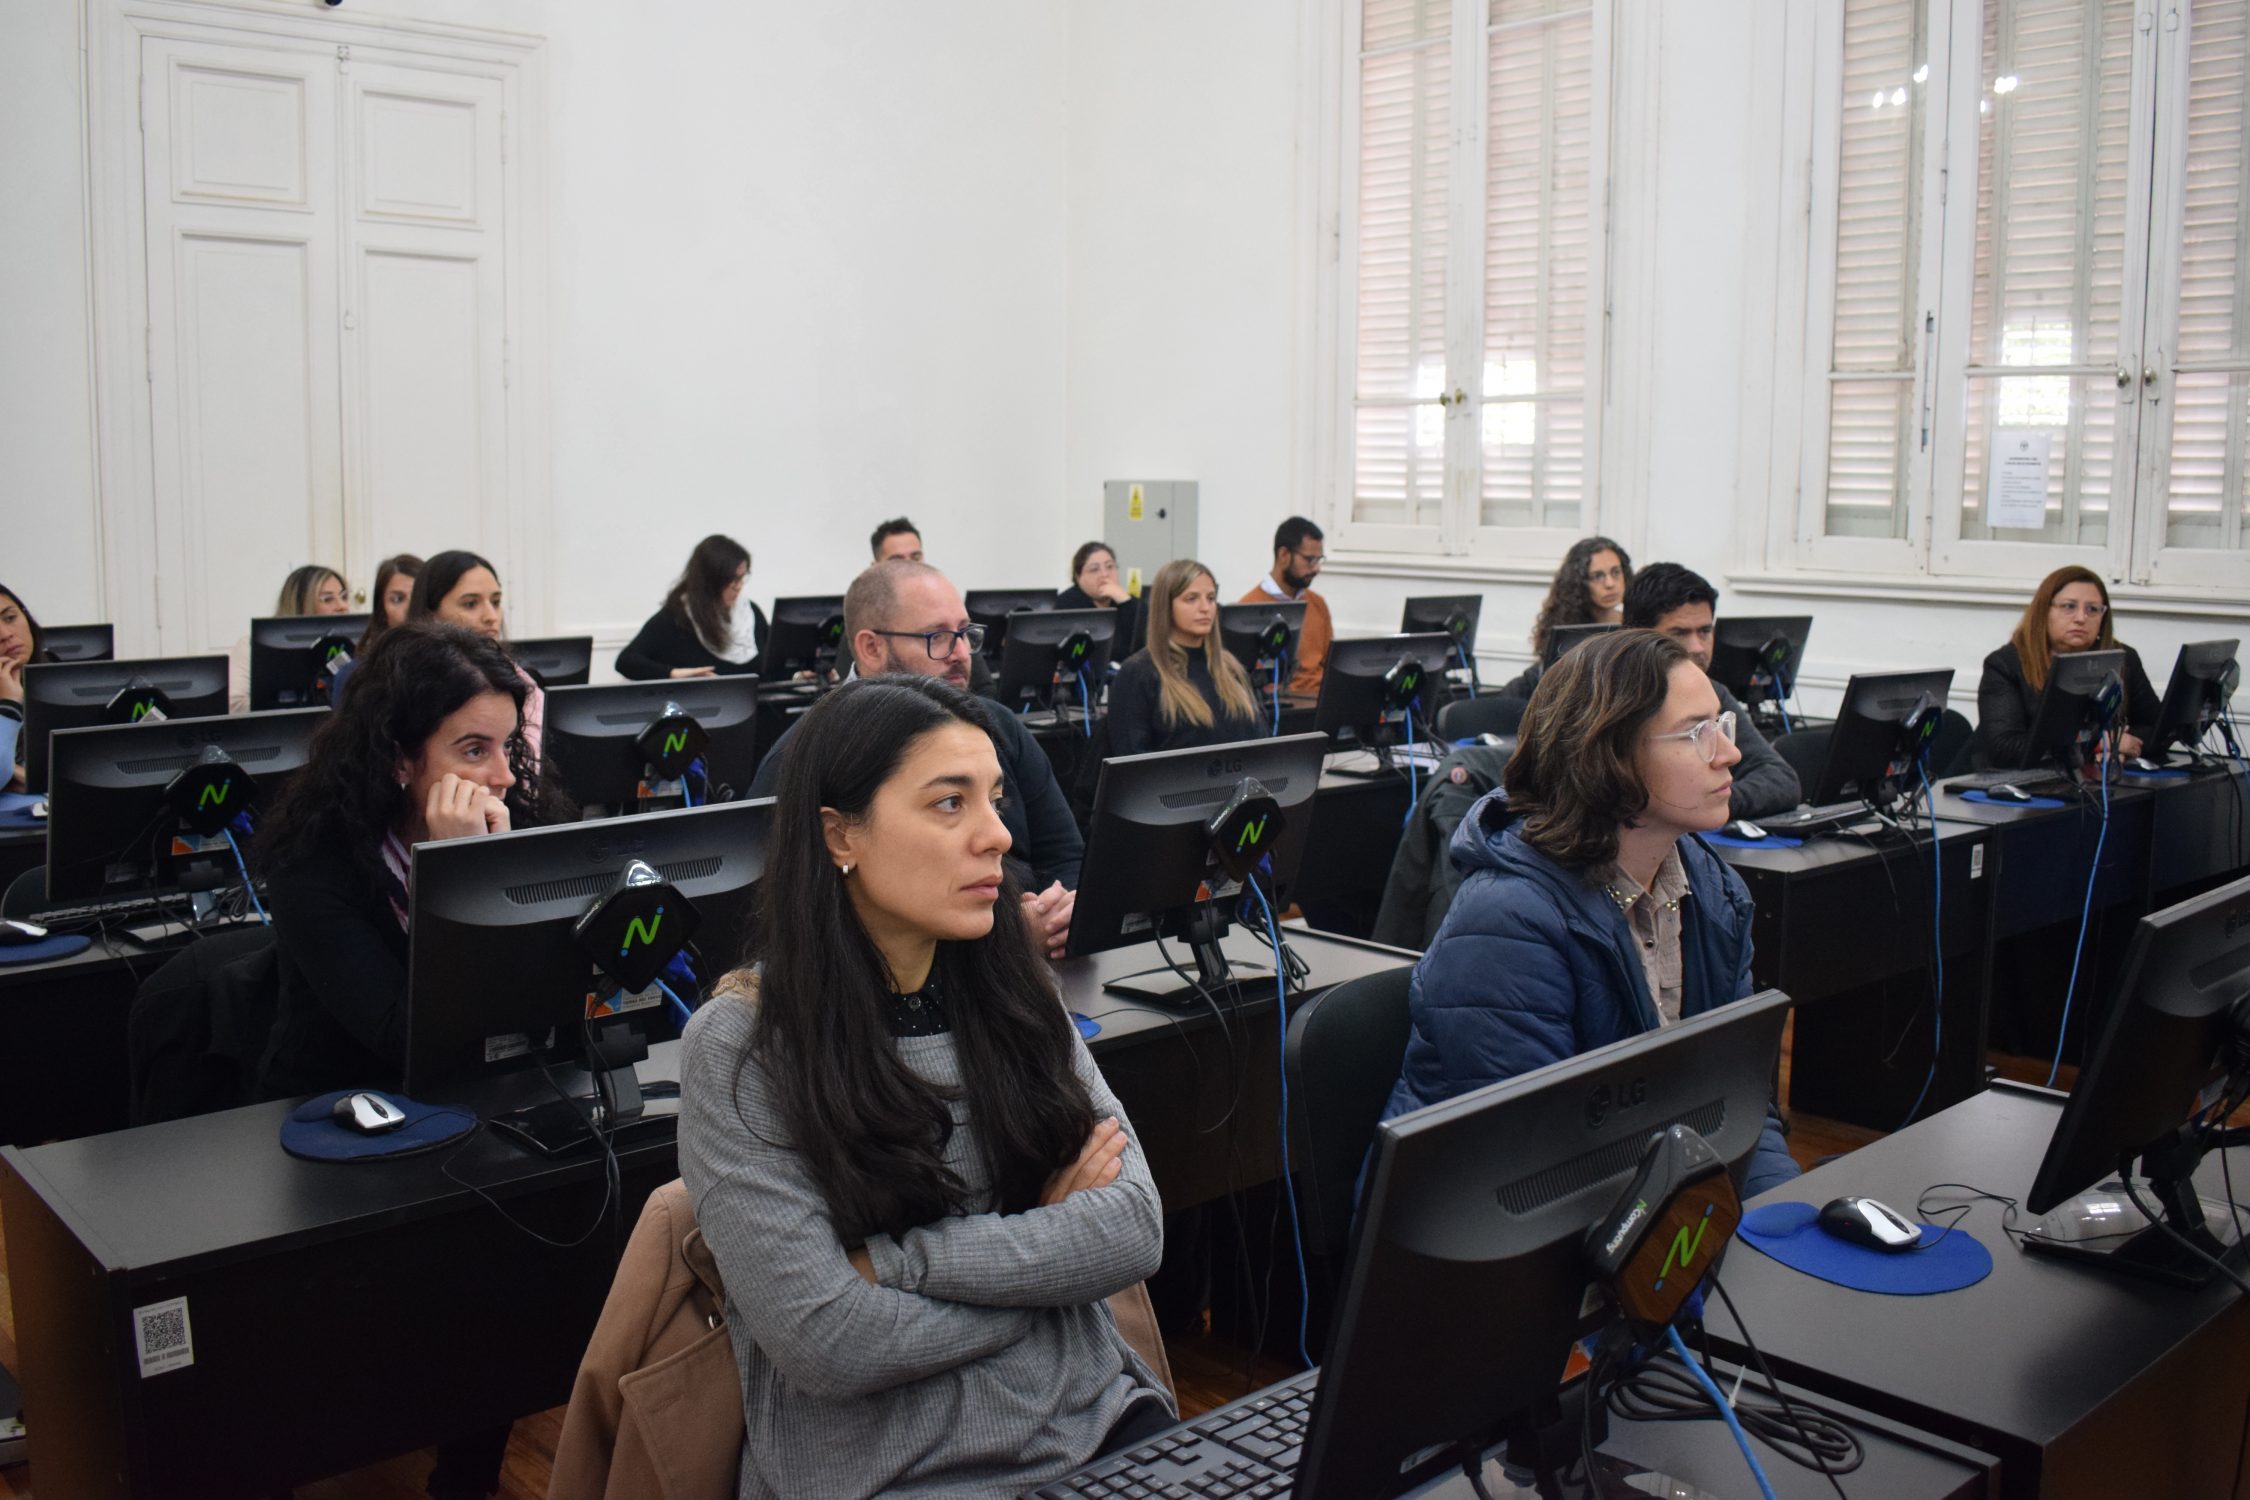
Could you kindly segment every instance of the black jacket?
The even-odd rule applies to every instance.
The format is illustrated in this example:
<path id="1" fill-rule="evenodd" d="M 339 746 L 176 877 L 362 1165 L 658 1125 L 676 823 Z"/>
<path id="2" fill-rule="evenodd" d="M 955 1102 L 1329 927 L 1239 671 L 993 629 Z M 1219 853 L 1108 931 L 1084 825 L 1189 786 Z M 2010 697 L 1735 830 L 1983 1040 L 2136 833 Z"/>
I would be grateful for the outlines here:
<path id="1" fill-rule="evenodd" d="M 1186 652 L 1188 678 L 1213 713 L 1213 722 L 1208 727 L 1187 722 L 1166 724 L 1161 713 L 1161 680 L 1152 658 L 1145 649 L 1127 659 L 1110 685 L 1106 719 L 1108 756 L 1122 756 L 1161 750 L 1206 746 L 1262 737 L 1268 731 L 1259 718 L 1238 716 L 1221 702 L 1202 651 Z"/>
<path id="2" fill-rule="evenodd" d="M 1497 787 L 1514 747 L 1473 744 L 1453 749 L 1427 779 L 1394 855 L 1371 936 L 1375 942 L 1424 951 L 1434 939 L 1462 879 L 1447 854 L 1453 834 L 1472 806 L 1486 793 Z"/>
<path id="3" fill-rule="evenodd" d="M 758 653 L 744 663 L 728 662 L 709 651 L 692 628 L 674 618 L 668 609 L 661 609 L 647 620 L 631 642 L 621 649 L 615 662 L 618 673 L 629 680 L 652 680 L 668 678 L 674 669 L 711 667 L 720 675 L 758 674 L 770 624 L 761 608 L 753 604 L 754 640 Z"/>
<path id="4" fill-rule="evenodd" d="M 1128 597 L 1125 601 L 1112 607 L 1117 612 L 1116 635 L 1111 651 L 1111 661 L 1120 662 L 1145 645 L 1145 627 L 1141 599 Z M 1074 584 L 1056 593 L 1056 608 L 1069 610 L 1105 607 Z"/>
<path id="5" fill-rule="evenodd" d="M 993 737 L 1004 780 L 1002 820 L 1012 838 L 1008 859 L 1018 865 L 1017 875 L 1027 890 L 1037 892 L 1057 880 L 1067 889 L 1077 889 L 1083 853 L 1083 840 L 1046 753 L 1032 734 L 1011 714 L 997 708 L 987 711 L 994 724 Z M 776 795 L 783 754 L 800 727 L 801 719 L 776 740 L 761 762 L 746 794 L 750 799 Z"/>
<path id="6" fill-rule="evenodd" d="M 1978 769 L 2013 769 L 2030 767 L 2034 755 L 2029 741 L 2042 693 L 2027 682 L 2016 646 L 2011 641 L 1986 657 L 1978 692 L 1978 723 L 1971 750 Z M 2125 646 L 2125 699 L 2122 717 L 2127 730 L 2143 740 L 2152 732 L 2161 709 L 2160 699 L 2133 647 Z"/>
<path id="7" fill-rule="evenodd" d="M 279 999 L 272 1034 L 259 1075 L 258 1096 L 268 1100 L 344 1087 L 396 1088 L 401 1084 L 406 1050 L 408 939 L 365 862 L 376 857 L 337 849 L 320 851 L 272 874 L 267 902 L 279 955 Z"/>

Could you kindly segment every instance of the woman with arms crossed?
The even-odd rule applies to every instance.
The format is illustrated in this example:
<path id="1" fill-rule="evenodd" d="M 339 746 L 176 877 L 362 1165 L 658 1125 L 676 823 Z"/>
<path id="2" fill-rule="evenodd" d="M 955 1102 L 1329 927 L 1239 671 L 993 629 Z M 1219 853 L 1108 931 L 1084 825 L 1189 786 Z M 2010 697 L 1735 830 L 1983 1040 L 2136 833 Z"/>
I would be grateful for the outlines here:
<path id="1" fill-rule="evenodd" d="M 1161 1208 L 1146 1164 L 1035 950 L 1002 859 L 1010 839 L 994 807 L 1004 783 L 979 700 L 931 677 L 878 676 L 842 686 L 806 715 L 782 771 L 756 928 L 759 966 L 730 976 L 687 1028 L 682 1058 L 681 1172 L 725 1281 L 748 1430 L 738 1490 L 742 1497 L 1015 1494 L 1160 1430 L 1174 1419 L 1161 1382 L 1122 1339 L 1104 1299 L 1146 1278 L 1161 1260 Z"/>

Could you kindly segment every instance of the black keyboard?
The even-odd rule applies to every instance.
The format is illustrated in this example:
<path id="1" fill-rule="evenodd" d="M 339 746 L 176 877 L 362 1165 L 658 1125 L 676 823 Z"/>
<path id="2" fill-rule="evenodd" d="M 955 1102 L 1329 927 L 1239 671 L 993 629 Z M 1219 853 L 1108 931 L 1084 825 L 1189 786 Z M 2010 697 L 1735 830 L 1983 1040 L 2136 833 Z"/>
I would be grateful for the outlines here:
<path id="1" fill-rule="evenodd" d="M 1227 1406 L 1218 1408 L 1128 1451 L 1095 1460 L 1077 1472 L 1030 1493 L 1040 1500 L 1077 1500 L 1081 1497 L 1120 1497 L 1124 1500 L 1223 1500 L 1223 1496 L 1259 1500 L 1290 1494 L 1313 1402 L 1317 1371 L 1310 1371 Z"/>
<path id="2" fill-rule="evenodd" d="M 1792 834 L 1815 831 L 1867 819 L 1873 816 L 1863 801 L 1853 800 L 1806 807 L 1780 814 L 1750 820 L 1769 833 Z"/>

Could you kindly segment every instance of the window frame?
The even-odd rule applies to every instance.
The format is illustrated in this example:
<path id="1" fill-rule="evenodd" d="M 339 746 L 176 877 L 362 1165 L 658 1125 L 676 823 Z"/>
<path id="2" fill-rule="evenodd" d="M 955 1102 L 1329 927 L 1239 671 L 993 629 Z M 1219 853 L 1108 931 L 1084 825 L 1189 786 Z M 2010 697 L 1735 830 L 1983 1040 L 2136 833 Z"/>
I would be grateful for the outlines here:
<path id="1" fill-rule="evenodd" d="M 2135 28 L 2119 365 L 2143 397 L 2119 421 L 2117 482 L 2106 543 L 2008 542 L 1962 536 L 1960 498 L 1969 426 L 1937 422 L 1935 413 L 1965 408 L 1975 263 L 1977 168 L 1976 120 L 1985 0 L 1923 0 L 1944 22 L 1949 43 L 1942 59 L 1932 47 L 1932 84 L 1943 82 L 1944 128 L 1925 131 L 1924 226 L 1917 320 L 1935 319 L 1936 344 L 1916 349 L 1913 402 L 1933 413 L 1933 437 L 1907 466 L 1905 538 L 1877 539 L 1826 535 L 1830 363 L 1837 277 L 1836 242 L 1845 0 L 1762 0 L 1751 119 L 1776 126 L 1753 166 L 1773 187 L 1765 242 L 1774 248 L 1746 266 L 1746 285 L 1775 287 L 1771 302 L 1752 295 L 1746 306 L 1746 359 L 1770 351 L 1770 374 L 1749 369 L 1741 434 L 1745 478 L 1764 477 L 1766 523 L 1746 538 L 1734 582 L 1752 594 L 1825 591 L 1964 602 L 2019 598 L 2027 582 L 2068 561 L 2103 571 L 2120 599 L 2169 612 L 2250 616 L 2250 551 L 2167 547 L 2170 412 L 2151 418 L 2151 403 L 2169 399 L 2178 317 L 2187 139 L 2189 26 Z"/>
<path id="2" fill-rule="evenodd" d="M 1479 580 L 1545 579 L 1572 541 L 1593 530 L 1619 531 L 1628 511 L 1603 477 L 1614 470 L 1613 423 L 1604 421 L 1612 379 L 1613 217 L 1620 55 L 1615 38 L 1615 0 L 1587 0 L 1591 37 L 1587 207 L 1588 243 L 1584 409 L 1585 478 L 1578 527 L 1482 526 L 1480 488 L 1487 155 L 1489 0 L 1451 0 L 1450 61 L 1452 144 L 1448 162 L 1447 383 L 1464 399 L 1445 401 L 1445 483 L 1439 524 L 1400 524 L 1354 520 L 1357 348 L 1361 0 L 1322 0 L 1307 27 L 1315 36 L 1302 51 L 1313 75 L 1307 121 L 1323 149 L 1308 151 L 1305 171 L 1320 253 L 1313 271 L 1312 450 L 1303 459 L 1317 513 L 1328 535 L 1331 573 L 1400 573 Z M 1634 64 L 1654 80 L 1656 28 L 1652 18 Z M 1499 23 L 1509 29 L 1553 23 L 1535 20 Z"/>

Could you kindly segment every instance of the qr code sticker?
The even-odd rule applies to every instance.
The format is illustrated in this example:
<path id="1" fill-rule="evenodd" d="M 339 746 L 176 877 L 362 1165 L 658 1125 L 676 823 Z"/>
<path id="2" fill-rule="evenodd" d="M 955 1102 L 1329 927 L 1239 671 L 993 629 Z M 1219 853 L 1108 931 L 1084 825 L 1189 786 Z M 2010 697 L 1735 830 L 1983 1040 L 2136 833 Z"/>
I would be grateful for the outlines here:
<path id="1" fill-rule="evenodd" d="M 143 1379 L 194 1363 L 192 1336 L 186 1299 L 182 1297 L 135 1309 L 134 1314 L 140 1372 Z"/>

